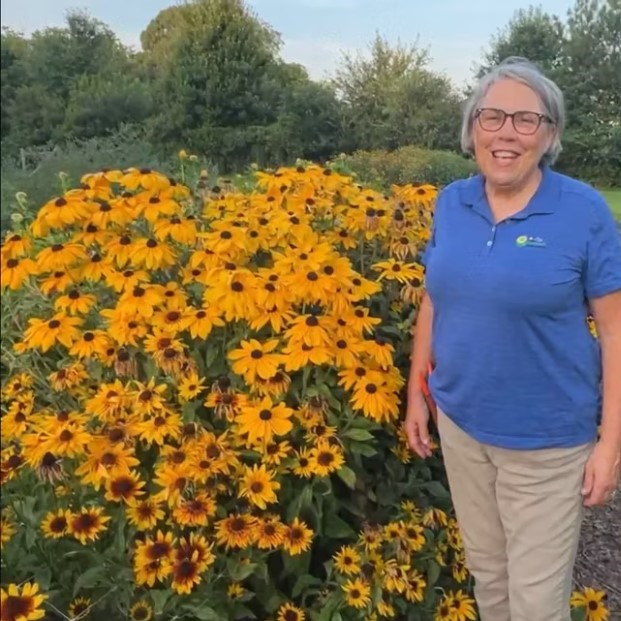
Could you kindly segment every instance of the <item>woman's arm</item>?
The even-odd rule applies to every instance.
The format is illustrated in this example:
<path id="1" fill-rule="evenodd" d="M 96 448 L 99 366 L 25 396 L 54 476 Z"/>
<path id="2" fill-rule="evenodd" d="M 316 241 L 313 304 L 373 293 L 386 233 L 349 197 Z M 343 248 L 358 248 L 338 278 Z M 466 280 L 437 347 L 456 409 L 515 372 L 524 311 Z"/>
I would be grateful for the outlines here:
<path id="1" fill-rule="evenodd" d="M 602 415 L 600 438 L 585 472 L 584 501 L 587 506 L 605 504 L 618 484 L 621 461 L 621 291 L 617 291 L 590 301 L 592 311 L 602 352 L 603 386 Z"/>
<path id="2" fill-rule="evenodd" d="M 420 373 L 425 375 L 432 359 L 431 348 L 431 336 L 433 316 L 433 307 L 430 299 L 425 292 L 420 306 L 413 337 L 410 369 L 407 392 L 407 412 L 404 426 L 410 446 L 422 459 L 431 455 L 429 432 L 428 428 L 429 418 L 429 412 L 419 382 Z"/>
<path id="3" fill-rule="evenodd" d="M 433 308 L 432 303 L 427 293 L 425 293 L 420 306 L 413 336 L 411 355 L 411 364 L 408 385 L 408 396 L 414 396 L 420 393 L 419 378 L 421 374 L 426 375 L 429 363 L 432 361 L 431 344 L 431 339 L 433 316 Z"/>

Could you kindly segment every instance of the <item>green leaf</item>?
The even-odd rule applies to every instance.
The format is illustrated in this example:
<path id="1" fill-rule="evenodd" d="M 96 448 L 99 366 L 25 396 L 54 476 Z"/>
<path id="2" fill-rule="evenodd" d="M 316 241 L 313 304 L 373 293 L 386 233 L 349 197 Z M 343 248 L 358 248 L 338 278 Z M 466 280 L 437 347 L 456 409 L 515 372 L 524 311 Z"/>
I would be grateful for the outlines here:
<path id="1" fill-rule="evenodd" d="M 242 618 L 251 619 L 255 619 L 257 618 L 255 614 L 249 608 L 245 606 L 240 602 L 235 602 L 233 608 L 233 619 L 238 619 Z"/>
<path id="2" fill-rule="evenodd" d="M 364 429 L 356 428 L 350 428 L 341 434 L 343 437 L 352 439 L 356 441 L 363 442 L 373 440 L 375 439 L 374 435 L 368 431 Z"/>
<path id="3" fill-rule="evenodd" d="M 322 584 L 321 580 L 313 576 L 308 574 L 304 574 L 299 576 L 292 590 L 292 597 L 296 598 L 306 589 L 311 586 L 318 586 Z"/>
<path id="4" fill-rule="evenodd" d="M 441 568 L 439 564 L 434 560 L 430 560 L 428 565 L 427 572 L 427 582 L 429 587 L 433 587 L 437 582 L 440 576 L 441 572 Z"/>
<path id="5" fill-rule="evenodd" d="M 571 608 L 571 621 L 586 621 L 587 617 L 587 612 L 586 607 L 580 606 L 581 607 Z"/>
<path id="6" fill-rule="evenodd" d="M 256 563 L 240 563 L 237 559 L 231 558 L 227 562 L 227 569 L 230 576 L 233 581 L 240 582 L 255 572 Z"/>
<path id="7" fill-rule="evenodd" d="M 356 536 L 356 533 L 352 527 L 347 523 L 335 514 L 327 513 L 324 522 L 324 534 L 328 537 L 339 539 L 346 538 L 352 538 Z"/>
<path id="8" fill-rule="evenodd" d="M 371 446 L 367 444 L 360 442 L 350 442 L 349 445 L 349 450 L 354 454 L 358 454 L 362 455 L 366 457 L 371 457 L 377 455 L 377 450 Z"/>
<path id="9" fill-rule="evenodd" d="M 441 500 L 446 500 L 450 499 L 450 494 L 448 490 L 438 481 L 431 481 L 426 483 L 422 487 L 425 489 L 431 494 L 433 498 Z"/>
<path id="10" fill-rule="evenodd" d="M 295 555 L 291 555 L 287 553 L 283 553 L 284 571 L 286 575 L 293 576 L 300 576 L 308 574 L 310 565 L 311 555 L 310 550 L 301 554 Z"/>
<path id="11" fill-rule="evenodd" d="M 187 606 L 186 609 L 194 614 L 196 618 L 201 621 L 227 621 L 229 620 L 219 614 L 212 608 L 207 606 L 191 607 Z"/>
<path id="12" fill-rule="evenodd" d="M 40 587 L 42 592 L 48 591 L 51 583 L 52 577 L 52 572 L 49 567 L 46 566 L 42 567 L 37 567 L 34 571 L 34 577 L 35 581 Z"/>
<path id="13" fill-rule="evenodd" d="M 356 475 L 354 471 L 350 468 L 346 466 L 342 466 L 337 472 L 337 475 L 344 481 L 346 485 L 352 489 L 356 488 L 355 487 L 356 479 Z"/>
<path id="14" fill-rule="evenodd" d="M 164 612 L 166 604 L 172 595 L 173 593 L 172 589 L 154 589 L 150 590 L 149 594 L 154 604 L 154 608 L 156 616 L 160 615 Z"/>
<path id="15" fill-rule="evenodd" d="M 89 568 L 85 571 L 80 575 L 79 575 L 74 584 L 73 595 L 75 597 L 79 593 L 81 589 L 87 589 L 92 588 L 99 584 L 105 573 L 106 567 L 101 565 Z"/>

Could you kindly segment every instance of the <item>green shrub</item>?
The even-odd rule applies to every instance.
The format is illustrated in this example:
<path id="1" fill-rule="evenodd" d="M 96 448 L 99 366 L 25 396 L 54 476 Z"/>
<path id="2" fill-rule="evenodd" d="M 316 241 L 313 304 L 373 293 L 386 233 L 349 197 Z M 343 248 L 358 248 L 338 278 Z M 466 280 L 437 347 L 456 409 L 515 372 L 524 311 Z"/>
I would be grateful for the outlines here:
<path id="1" fill-rule="evenodd" d="M 23 191 L 27 197 L 28 209 L 35 211 L 55 194 L 62 193 L 61 181 L 58 172 L 66 173 L 69 185 L 76 185 L 84 173 L 105 168 L 122 168 L 135 165 L 159 169 L 168 173 L 178 166 L 178 161 L 171 158 L 162 158 L 140 129 L 127 126 L 110 136 L 70 142 L 65 145 L 46 148 L 36 148 L 23 150 L 23 162 L 20 157 L 4 157 L 1 166 L 1 185 L 0 202 L 2 218 L 1 225 L 2 231 L 6 230 L 10 224 L 10 215 L 15 209 L 15 194 Z"/>
<path id="2" fill-rule="evenodd" d="M 429 183 L 439 186 L 443 186 L 459 178 L 467 177 L 476 172 L 476 167 L 474 163 L 456 153 L 448 151 L 430 150 L 414 146 L 408 146 L 392 151 L 377 150 L 371 151 L 358 151 L 350 155 L 341 155 L 332 164 L 344 172 L 356 174 L 360 182 L 368 184 L 378 184 L 386 187 L 392 184 L 406 184 L 414 182 Z"/>

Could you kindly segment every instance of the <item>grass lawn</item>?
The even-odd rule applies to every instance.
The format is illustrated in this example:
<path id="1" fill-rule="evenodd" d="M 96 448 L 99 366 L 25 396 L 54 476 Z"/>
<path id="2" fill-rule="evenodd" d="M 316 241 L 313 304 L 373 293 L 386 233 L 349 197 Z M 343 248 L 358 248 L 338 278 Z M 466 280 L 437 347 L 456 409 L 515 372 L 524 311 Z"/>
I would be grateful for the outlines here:
<path id="1" fill-rule="evenodd" d="M 618 220 L 621 220 L 621 189 L 617 189 L 613 190 L 603 190 L 602 192 L 606 199 L 613 212 Z"/>

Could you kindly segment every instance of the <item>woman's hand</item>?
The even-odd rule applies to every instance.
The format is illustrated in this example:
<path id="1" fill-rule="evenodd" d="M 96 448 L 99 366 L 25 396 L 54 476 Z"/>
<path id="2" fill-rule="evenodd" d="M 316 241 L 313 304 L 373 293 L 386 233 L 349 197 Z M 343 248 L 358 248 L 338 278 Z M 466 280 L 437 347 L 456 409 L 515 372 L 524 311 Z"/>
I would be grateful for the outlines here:
<path id="1" fill-rule="evenodd" d="M 621 465 L 621 454 L 618 447 L 598 441 L 586 464 L 582 491 L 584 506 L 591 506 L 604 505 L 610 500 L 618 485 Z"/>
<path id="2" fill-rule="evenodd" d="M 423 396 L 421 392 L 416 391 L 408 396 L 407 412 L 404 425 L 410 448 L 416 452 L 423 459 L 431 455 L 431 442 L 429 434 L 429 412 Z"/>

